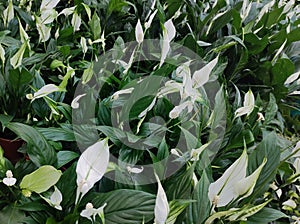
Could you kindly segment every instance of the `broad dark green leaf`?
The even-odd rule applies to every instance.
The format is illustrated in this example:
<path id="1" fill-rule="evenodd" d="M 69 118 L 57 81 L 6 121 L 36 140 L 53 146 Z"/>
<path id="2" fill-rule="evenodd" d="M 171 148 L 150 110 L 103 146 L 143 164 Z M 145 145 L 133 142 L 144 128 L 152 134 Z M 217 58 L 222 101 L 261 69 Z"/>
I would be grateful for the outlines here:
<path id="1" fill-rule="evenodd" d="M 293 63 L 290 59 L 286 58 L 279 58 L 273 67 L 272 70 L 272 78 L 273 76 L 272 84 L 283 84 L 288 77 L 292 74 L 294 73 L 295 67 Z"/>
<path id="2" fill-rule="evenodd" d="M 287 218 L 288 216 L 280 211 L 272 208 L 267 208 L 265 207 L 257 213 L 252 216 L 247 220 L 247 224 L 254 224 L 265 223 L 269 223 L 277 220 L 278 219 L 283 218 Z"/>
<path id="3" fill-rule="evenodd" d="M 73 160 L 78 157 L 80 156 L 76 153 L 72 151 L 59 151 L 57 154 L 57 168 L 59 168 L 65 165 Z"/>
<path id="4" fill-rule="evenodd" d="M 210 183 L 210 182 L 207 175 L 205 171 L 203 171 L 203 173 L 199 182 L 198 182 L 192 195 L 192 199 L 196 200 L 190 204 L 188 208 L 188 218 L 190 223 L 197 224 L 201 224 L 209 217 L 210 211 L 210 201 L 208 197 L 208 190 Z"/>
<path id="5" fill-rule="evenodd" d="M 263 168 L 257 181 L 253 193 L 249 198 L 253 198 L 257 196 L 261 196 L 269 187 L 270 182 L 274 179 L 276 173 L 280 162 L 280 148 L 277 142 L 277 136 L 275 132 L 271 132 L 263 138 L 262 142 L 258 144 L 254 151 L 249 155 L 248 168 L 248 173 L 251 173 L 261 165 L 264 158 L 267 158 L 267 162 Z"/>
<path id="6" fill-rule="evenodd" d="M 7 127 L 15 133 L 28 144 L 27 148 L 27 152 L 29 156 L 29 157 L 35 165 L 39 166 L 44 165 L 55 165 L 57 161 L 57 157 L 55 152 L 51 145 L 47 142 L 43 135 L 40 133 L 34 128 L 30 126 L 20 123 L 14 122 L 7 124 Z"/>
<path id="7" fill-rule="evenodd" d="M 18 224 L 22 223 L 23 220 L 25 216 L 25 213 L 21 211 L 12 205 L 9 205 L 0 211 L 0 223 L 11 224 Z"/>
<path id="8" fill-rule="evenodd" d="M 143 219 L 146 223 L 154 217 L 154 212 L 155 200 L 156 196 L 152 194 L 146 192 L 134 190 L 127 190 L 124 189 L 112 191 L 108 193 L 102 193 L 96 194 L 92 201 L 93 205 L 97 208 L 101 206 L 105 203 L 108 205 L 104 208 L 105 219 L 105 223 L 110 224 L 122 223 L 131 224 L 139 224 L 143 222 Z"/>

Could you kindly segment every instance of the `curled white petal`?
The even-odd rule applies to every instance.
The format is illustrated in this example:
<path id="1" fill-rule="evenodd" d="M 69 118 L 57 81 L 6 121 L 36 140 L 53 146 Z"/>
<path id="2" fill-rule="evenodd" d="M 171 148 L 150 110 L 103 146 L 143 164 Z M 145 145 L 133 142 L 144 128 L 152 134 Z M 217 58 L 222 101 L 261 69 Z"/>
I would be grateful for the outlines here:
<path id="1" fill-rule="evenodd" d="M 128 172 L 131 173 L 139 174 L 139 173 L 143 172 L 144 168 L 144 167 L 139 168 L 127 166 L 128 167 L 126 167 Z"/>
<path id="2" fill-rule="evenodd" d="M 8 186 L 13 186 L 16 182 L 16 178 L 10 177 L 12 178 L 5 178 L 3 179 L 3 183 Z"/>
<path id="3" fill-rule="evenodd" d="M 140 20 L 138 18 L 138 21 L 135 29 L 135 33 L 136 41 L 140 44 L 143 42 L 144 38 L 144 34 Z"/>
<path id="4" fill-rule="evenodd" d="M 77 97 L 75 97 L 71 103 L 71 107 L 74 109 L 80 108 L 79 107 L 79 103 L 78 102 L 82 97 L 86 95 L 87 94 L 82 94 L 78 95 Z"/>
<path id="5" fill-rule="evenodd" d="M 298 79 L 298 78 L 300 74 L 300 72 L 295 72 L 297 73 L 294 73 L 287 78 L 284 84 L 287 85 L 293 82 Z"/>
<path id="6" fill-rule="evenodd" d="M 49 95 L 47 94 L 50 94 L 54 92 L 60 91 L 60 88 L 57 86 L 53 84 L 48 84 L 44 86 L 36 92 L 34 93 L 32 101 L 33 100 Z"/>
<path id="7" fill-rule="evenodd" d="M 104 138 L 104 140 L 97 142 L 86 149 L 82 154 L 79 159 L 76 167 L 77 179 L 77 184 L 78 188 L 77 189 L 76 202 L 81 199 L 79 196 L 83 197 L 94 185 L 97 182 L 102 178 L 105 173 L 109 163 L 109 153 L 108 140 Z"/>
<path id="8" fill-rule="evenodd" d="M 145 29 L 149 29 L 156 14 L 158 10 L 156 9 L 150 16 L 147 22 L 145 22 L 144 27 L 145 25 Z"/>
<path id="9" fill-rule="evenodd" d="M 294 200 L 290 199 L 282 203 L 283 206 L 287 206 L 293 208 L 294 210 L 297 206 L 296 202 Z"/>
<path id="10" fill-rule="evenodd" d="M 169 40 L 169 42 L 173 40 L 176 34 L 176 30 L 174 25 L 172 21 L 172 19 L 169 19 L 168 21 L 164 23 L 164 26 L 167 32 L 168 42 Z"/>
<path id="11" fill-rule="evenodd" d="M 264 115 L 261 113 L 259 112 L 257 113 L 258 117 L 257 121 L 261 121 L 259 120 L 264 121 L 265 120 Z"/>
<path id="12" fill-rule="evenodd" d="M 166 195 L 166 194 L 163 188 L 157 175 L 155 174 L 158 184 L 158 189 L 155 206 L 155 224 L 165 224 L 166 221 L 169 213 L 170 209 Z"/>
<path id="13" fill-rule="evenodd" d="M 129 94 L 135 89 L 132 87 L 130 88 L 121 90 L 116 92 L 112 95 L 112 99 L 114 100 L 118 99 L 119 95 L 125 94 Z"/>

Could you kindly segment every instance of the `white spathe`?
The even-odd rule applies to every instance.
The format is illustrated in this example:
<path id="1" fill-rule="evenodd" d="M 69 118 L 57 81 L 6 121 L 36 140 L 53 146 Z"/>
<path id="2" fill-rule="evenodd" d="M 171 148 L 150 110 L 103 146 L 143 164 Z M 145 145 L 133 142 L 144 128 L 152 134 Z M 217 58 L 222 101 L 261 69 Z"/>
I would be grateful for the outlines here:
<path id="1" fill-rule="evenodd" d="M 97 182 L 102 178 L 105 173 L 109 163 L 109 152 L 108 139 L 104 139 L 104 140 L 97 142 L 89 147 L 83 152 L 78 161 L 76 169 L 77 177 L 77 187 L 78 185 L 77 191 L 76 202 L 80 200 L 79 196 L 83 197 L 94 185 Z"/>
<path id="2" fill-rule="evenodd" d="M 158 183 L 158 190 L 155 205 L 155 209 L 154 214 L 155 212 L 155 218 L 154 223 L 157 224 L 165 224 L 166 221 L 170 210 L 166 194 L 160 182 L 159 177 L 155 174 L 156 179 Z"/>

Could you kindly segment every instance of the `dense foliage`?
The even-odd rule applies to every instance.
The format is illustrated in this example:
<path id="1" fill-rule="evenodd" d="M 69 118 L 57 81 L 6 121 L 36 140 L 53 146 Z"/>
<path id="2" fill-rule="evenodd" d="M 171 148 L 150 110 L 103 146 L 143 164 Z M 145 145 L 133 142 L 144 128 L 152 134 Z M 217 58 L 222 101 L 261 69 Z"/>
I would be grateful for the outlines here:
<path id="1" fill-rule="evenodd" d="M 298 1 L 183 0 L 127 0 L 10 0 L 0 2 L 0 108 L 1 136 L 17 136 L 27 142 L 20 149 L 25 158 L 14 165 L 0 153 L 0 223 L 52 224 L 87 223 L 199 223 L 300 223 L 300 120 L 300 15 Z"/>

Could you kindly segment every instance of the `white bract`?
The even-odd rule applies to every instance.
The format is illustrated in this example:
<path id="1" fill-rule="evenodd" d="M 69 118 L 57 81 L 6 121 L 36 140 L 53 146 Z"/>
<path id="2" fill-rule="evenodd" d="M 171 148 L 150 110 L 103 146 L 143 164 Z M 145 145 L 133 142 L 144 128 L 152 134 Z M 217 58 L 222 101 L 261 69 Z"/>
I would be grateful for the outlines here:
<path id="1" fill-rule="evenodd" d="M 171 19 L 164 23 L 163 28 L 163 33 L 162 48 L 161 57 L 159 67 L 161 67 L 165 60 L 170 49 L 170 43 L 174 38 L 176 34 L 176 30 L 174 25 Z"/>
<path id="2" fill-rule="evenodd" d="M 193 103 L 190 101 L 186 101 L 182 103 L 177 106 L 176 106 L 169 112 L 169 116 L 171 119 L 175 119 L 175 118 L 179 117 L 180 113 L 186 108 L 189 113 L 192 111 L 193 107 Z"/>
<path id="3" fill-rule="evenodd" d="M 215 58 L 215 59 L 209 62 L 209 63 L 199 70 L 195 71 L 192 78 L 193 86 L 194 88 L 198 88 L 208 82 L 209 78 L 209 76 L 212 71 L 216 65 L 218 61 L 218 57 Z"/>
<path id="4" fill-rule="evenodd" d="M 295 158 L 300 157 L 300 142 L 299 140 L 296 144 L 296 145 L 293 149 L 292 151 L 293 157 L 297 157 Z"/>
<path id="5" fill-rule="evenodd" d="M 88 49 L 87 46 L 87 42 L 85 38 L 83 37 L 81 37 L 80 42 L 80 44 L 82 48 L 83 53 L 85 54 L 86 53 Z"/>
<path id="6" fill-rule="evenodd" d="M 57 16 L 58 14 L 55 9 L 49 9 L 41 11 L 41 17 L 40 15 L 41 23 L 45 25 L 48 24 L 52 23 Z"/>
<path id="7" fill-rule="evenodd" d="M 144 167 L 139 168 L 127 166 L 126 168 L 129 173 L 133 173 L 138 174 L 142 172 L 143 172 L 144 168 Z"/>
<path id="8" fill-rule="evenodd" d="M 137 44 L 141 44 L 143 42 L 144 38 L 144 34 L 142 26 L 140 21 L 139 18 L 135 29 L 135 33 L 136 41 L 139 43 Z"/>
<path id="9" fill-rule="evenodd" d="M 285 206 L 295 209 L 297 206 L 296 202 L 294 200 L 290 199 L 282 203 L 283 206 Z"/>
<path id="10" fill-rule="evenodd" d="M 211 142 L 207 143 L 203 145 L 196 149 L 192 149 L 191 152 L 191 156 L 190 154 L 191 159 L 189 160 L 194 161 L 198 161 L 199 159 L 200 154 L 207 148 L 210 143 Z"/>
<path id="11" fill-rule="evenodd" d="M 257 113 L 258 117 L 257 121 L 264 121 L 265 119 L 263 114 L 259 112 Z"/>
<path id="12" fill-rule="evenodd" d="M 300 158 L 296 158 L 296 159 L 293 164 L 294 168 L 295 168 L 296 174 L 300 174 Z"/>
<path id="13" fill-rule="evenodd" d="M 170 210 L 166 194 L 160 182 L 159 177 L 155 174 L 158 184 L 158 189 L 155 206 L 155 218 L 154 223 L 157 224 L 165 224 L 166 221 Z"/>
<path id="14" fill-rule="evenodd" d="M 16 178 L 13 177 L 13 174 L 11 170 L 7 170 L 6 173 L 6 178 L 3 179 L 3 183 L 8 186 L 13 186 L 16 182 Z"/>
<path id="15" fill-rule="evenodd" d="M 115 100 L 119 98 L 119 95 L 126 94 L 130 94 L 134 89 L 132 86 L 131 88 L 120 90 L 116 92 L 112 95 L 112 99 Z"/>
<path id="16" fill-rule="evenodd" d="M 149 29 L 156 14 L 158 10 L 156 9 L 150 16 L 147 22 L 146 21 L 144 25 L 145 29 L 145 30 Z"/>
<path id="17" fill-rule="evenodd" d="M 208 195 L 211 202 L 214 206 L 219 207 L 225 206 L 233 200 L 241 196 L 240 200 L 241 199 L 247 197 L 252 193 L 257 180 L 262 169 L 266 162 L 266 158 L 263 162 L 250 176 L 246 177 L 246 171 L 248 162 L 248 158 L 246 149 L 245 149 L 239 159 L 234 162 L 224 173 L 218 180 L 210 184 L 209 189 Z"/>
<path id="18" fill-rule="evenodd" d="M 78 95 L 77 97 L 75 97 L 71 103 L 71 107 L 74 109 L 80 108 L 79 107 L 79 103 L 78 102 L 82 97 L 86 95 L 87 94 L 82 94 Z"/>
<path id="19" fill-rule="evenodd" d="M 77 177 L 77 187 L 78 185 L 77 191 L 76 202 L 81 199 L 80 196 L 83 197 L 94 185 L 97 182 L 102 178 L 105 173 L 109 163 L 109 153 L 108 140 L 104 138 L 104 140 L 97 142 L 89 147 L 83 152 L 78 161 L 76 169 Z"/>
<path id="20" fill-rule="evenodd" d="M 60 0 L 43 0 L 40 7 L 40 11 L 42 11 L 52 9 L 58 4 Z"/>
<path id="21" fill-rule="evenodd" d="M 251 90 L 249 90 L 245 95 L 244 101 L 243 103 L 243 107 L 238 108 L 235 112 L 235 118 L 242 116 L 246 114 L 249 115 L 253 110 L 255 106 L 255 99 L 253 94 Z"/>
<path id="22" fill-rule="evenodd" d="M 287 85 L 293 82 L 298 79 L 298 78 L 300 74 L 300 72 L 295 72 L 297 73 L 294 73 L 287 78 L 284 84 Z"/>
<path id="23" fill-rule="evenodd" d="M 5 51 L 0 42 L 0 58 L 3 64 L 5 63 Z"/>
<path id="24" fill-rule="evenodd" d="M 176 34 L 176 30 L 174 25 L 172 21 L 172 19 L 169 19 L 168 21 L 164 23 L 164 26 L 166 30 L 166 35 L 169 42 L 170 42 L 174 39 Z"/>
<path id="25" fill-rule="evenodd" d="M 101 219 L 102 219 L 102 223 L 104 223 L 104 211 L 103 211 L 106 205 L 107 205 L 106 203 L 102 206 L 97 209 L 95 209 L 92 203 L 88 203 L 87 202 L 86 207 L 80 214 L 80 216 L 84 217 L 88 219 L 93 222 L 95 222 L 95 219 L 98 214 Z"/>
<path id="26" fill-rule="evenodd" d="M 80 30 L 80 26 L 82 21 L 80 16 L 79 15 L 75 10 L 72 17 L 71 23 L 73 27 L 73 31 L 76 32 L 74 31 L 78 31 Z"/>
<path id="27" fill-rule="evenodd" d="M 8 6 L 3 12 L 4 25 L 7 26 L 9 23 L 14 17 L 14 11 L 13 4 L 12 0 L 9 0 Z"/>
<path id="28" fill-rule="evenodd" d="M 62 210 L 62 208 L 60 204 L 61 203 L 63 198 L 61 193 L 57 187 L 55 186 L 54 185 L 55 190 L 54 191 L 50 197 L 50 199 L 46 198 L 42 196 L 41 197 L 51 206 L 59 210 Z"/>
<path id="29" fill-rule="evenodd" d="M 12 65 L 14 69 L 18 67 L 22 64 L 23 56 L 25 52 L 27 45 L 27 43 L 23 43 L 20 48 L 10 60 L 10 64 Z"/>
<path id="30" fill-rule="evenodd" d="M 36 17 L 36 25 L 39 35 L 39 41 L 41 42 L 45 42 L 50 38 L 51 34 L 51 26 L 47 26 L 46 24 L 42 23 L 41 19 L 38 17 Z"/>
<path id="31" fill-rule="evenodd" d="M 32 101 L 39 98 L 46 96 L 54 92 L 61 91 L 59 87 L 54 84 L 48 84 L 44 86 L 36 92 L 35 92 L 33 96 Z"/>

